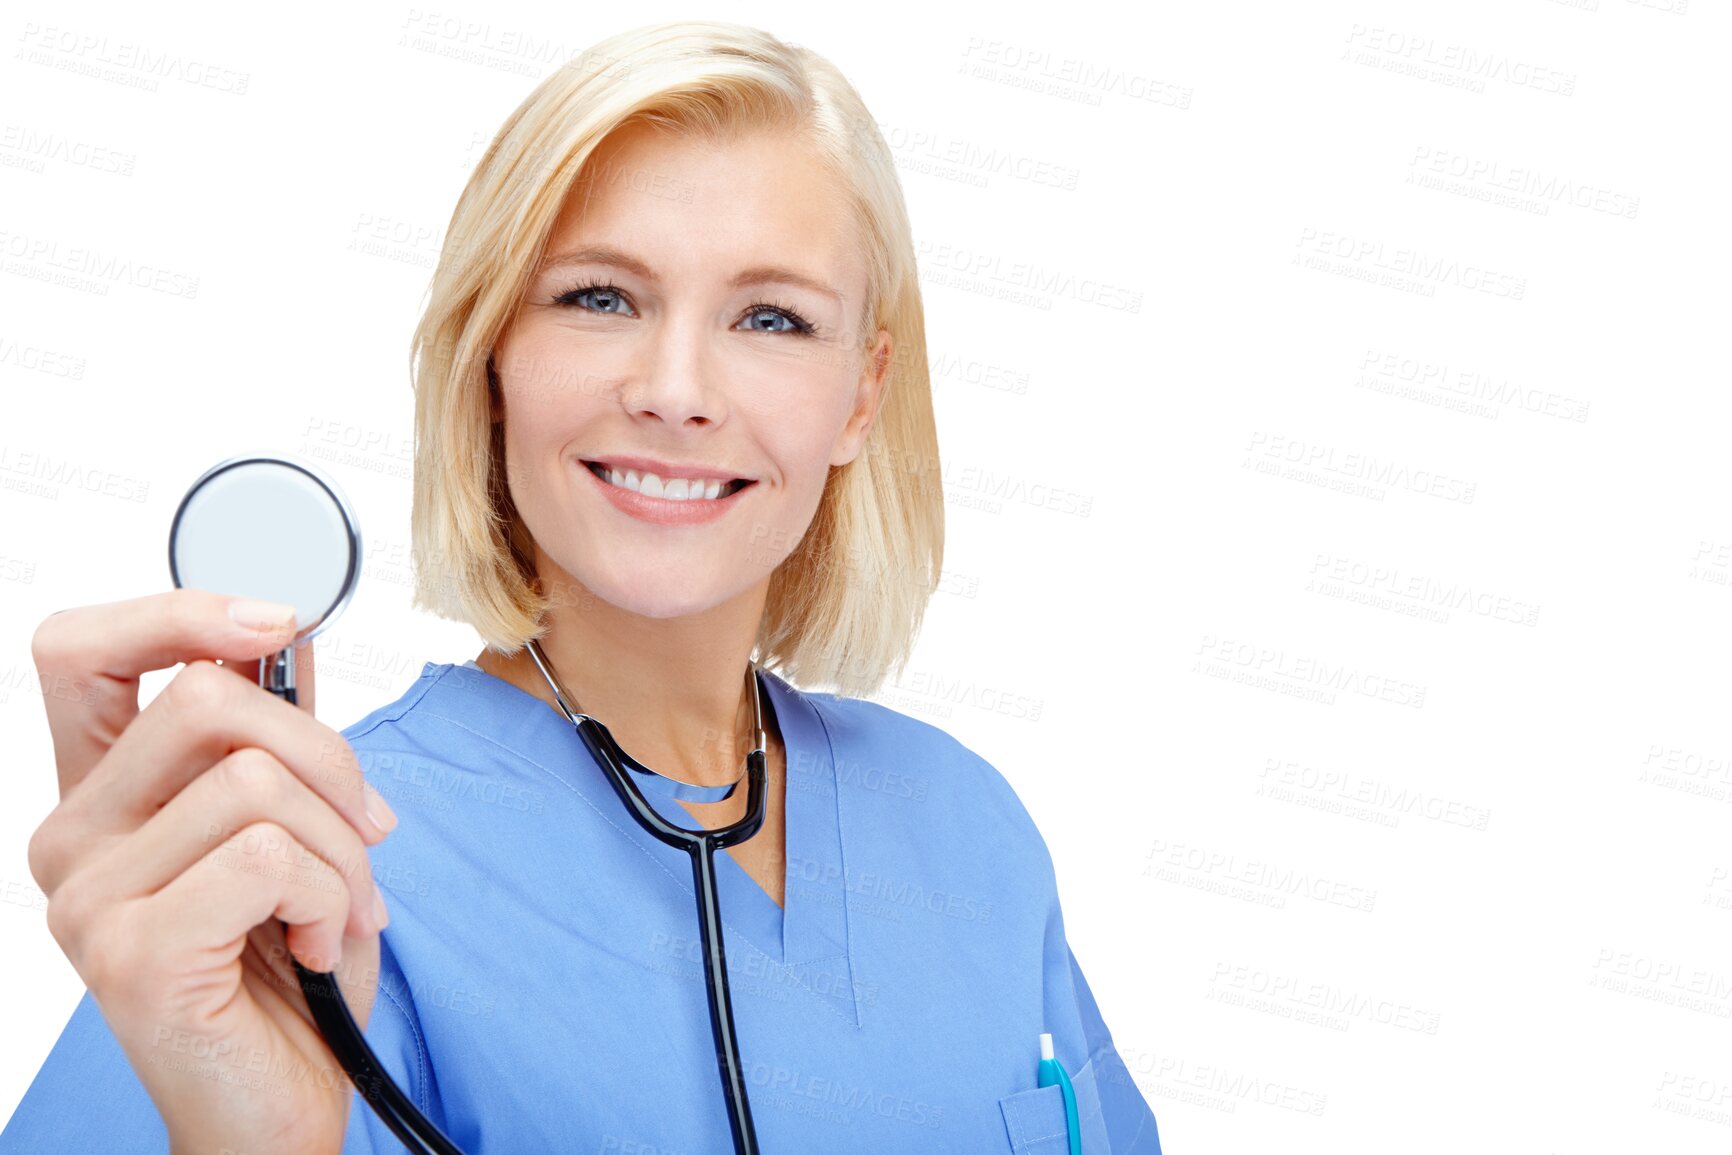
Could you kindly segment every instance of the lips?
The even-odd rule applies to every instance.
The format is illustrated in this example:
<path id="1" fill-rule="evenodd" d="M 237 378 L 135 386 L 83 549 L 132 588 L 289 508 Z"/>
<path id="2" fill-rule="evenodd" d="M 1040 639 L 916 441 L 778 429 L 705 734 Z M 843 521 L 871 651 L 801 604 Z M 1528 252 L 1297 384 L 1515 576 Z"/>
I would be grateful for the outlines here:
<path id="1" fill-rule="evenodd" d="M 723 494 L 719 481 L 717 497 L 682 499 L 650 496 L 611 482 L 603 475 L 606 471 L 600 464 L 583 460 L 584 471 L 591 479 L 601 497 L 617 511 L 635 520 L 661 526 L 676 527 L 696 526 L 717 522 L 749 499 L 750 490 L 757 484 L 753 479 L 735 479 L 746 483 L 740 486 L 729 483 L 729 491 Z"/>
<path id="2" fill-rule="evenodd" d="M 599 461 L 584 460 L 583 464 L 593 474 L 605 483 L 647 496 L 627 485 L 619 485 L 610 477 L 610 473 L 623 477 L 628 471 L 643 476 L 656 476 L 660 484 L 665 488 L 673 481 L 684 481 L 690 483 L 707 481 L 716 483 L 719 487 L 716 496 L 703 498 L 689 497 L 672 498 L 664 496 L 656 499 L 674 501 L 692 501 L 715 500 L 727 497 L 757 482 L 753 479 L 737 478 L 723 482 L 717 475 L 708 478 L 664 477 L 651 471 L 631 470 Z"/>

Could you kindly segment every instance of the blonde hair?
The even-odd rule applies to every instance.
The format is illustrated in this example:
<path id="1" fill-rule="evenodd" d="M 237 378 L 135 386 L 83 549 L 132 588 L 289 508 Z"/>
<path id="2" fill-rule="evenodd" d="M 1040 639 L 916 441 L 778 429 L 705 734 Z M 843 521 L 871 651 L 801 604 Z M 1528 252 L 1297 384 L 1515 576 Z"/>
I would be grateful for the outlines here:
<path id="1" fill-rule="evenodd" d="M 893 350 L 881 404 L 862 451 L 850 464 L 832 467 L 813 521 L 799 544 L 772 574 L 753 656 L 791 681 L 863 697 L 905 665 L 943 566 L 943 504 L 921 300 L 910 226 L 893 157 L 858 93 L 829 60 L 753 28 L 726 22 L 686 21 L 645 27 L 610 36 L 542 81 L 503 124 L 458 199 L 411 351 L 411 377 L 416 397 L 412 530 L 416 607 L 474 625 L 489 649 L 508 654 L 545 632 L 544 613 L 556 603 L 534 573 L 529 537 L 505 484 L 502 429 L 491 422 L 488 391 L 491 351 L 513 317 L 567 196 L 601 141 L 626 124 L 643 123 L 716 141 L 763 128 L 796 131 L 850 193 L 869 275 L 856 347 L 865 351 L 879 327 L 890 331 Z"/>

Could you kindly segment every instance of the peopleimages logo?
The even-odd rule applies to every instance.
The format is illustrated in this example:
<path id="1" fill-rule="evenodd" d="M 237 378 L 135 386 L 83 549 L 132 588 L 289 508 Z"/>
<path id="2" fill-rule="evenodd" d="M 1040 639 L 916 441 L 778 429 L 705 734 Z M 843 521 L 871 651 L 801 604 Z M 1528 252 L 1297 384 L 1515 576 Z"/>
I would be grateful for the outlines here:
<path id="1" fill-rule="evenodd" d="M 1414 248 L 1386 246 L 1385 241 L 1303 226 L 1293 263 L 1303 263 L 1307 253 L 1317 258 L 1332 258 L 1361 273 L 1368 279 L 1375 279 L 1381 271 L 1396 276 L 1409 277 L 1421 284 L 1450 286 L 1515 301 L 1523 300 L 1527 278 L 1485 268 L 1477 264 L 1428 254 Z"/>

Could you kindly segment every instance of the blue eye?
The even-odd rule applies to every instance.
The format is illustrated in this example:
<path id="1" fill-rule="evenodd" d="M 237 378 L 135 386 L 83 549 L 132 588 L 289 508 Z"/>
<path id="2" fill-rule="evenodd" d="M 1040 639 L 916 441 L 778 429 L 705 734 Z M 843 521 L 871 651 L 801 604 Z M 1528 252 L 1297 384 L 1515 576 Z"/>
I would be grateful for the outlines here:
<path id="1" fill-rule="evenodd" d="M 755 331 L 772 332 L 810 333 L 813 329 L 799 314 L 788 308 L 762 303 L 751 306 L 747 318 L 755 323 L 751 326 Z M 767 328 L 755 324 L 758 317 L 767 317 L 788 322 L 788 328 Z"/>
<path id="2" fill-rule="evenodd" d="M 582 299 L 593 294 L 620 304 L 624 304 L 624 297 L 617 287 L 607 284 L 595 283 L 572 288 L 554 297 L 554 303 L 559 305 L 576 306 L 589 310 L 590 306 L 582 304 Z M 611 313 L 615 311 L 611 308 L 604 307 L 593 311 Z"/>
<path id="3" fill-rule="evenodd" d="M 619 307 L 630 309 L 629 303 L 618 286 L 607 282 L 591 282 L 568 289 L 554 297 L 551 303 L 606 315 L 635 316 L 635 312 L 620 312 Z M 748 307 L 744 318 L 752 322 L 751 331 L 769 333 L 786 333 L 805 336 L 817 335 L 818 328 L 790 306 L 761 301 Z M 770 327 L 757 324 L 758 319 L 766 316 L 786 323 L 786 327 Z"/>

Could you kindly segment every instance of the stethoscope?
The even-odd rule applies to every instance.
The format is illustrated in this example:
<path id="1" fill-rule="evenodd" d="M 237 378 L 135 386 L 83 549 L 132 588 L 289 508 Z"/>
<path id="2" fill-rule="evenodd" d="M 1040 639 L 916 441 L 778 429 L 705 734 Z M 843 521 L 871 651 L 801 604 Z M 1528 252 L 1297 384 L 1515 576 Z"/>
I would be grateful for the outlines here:
<path id="1" fill-rule="evenodd" d="M 587 714 L 573 713 L 568 696 L 536 640 L 530 639 L 525 645 L 553 692 L 558 705 L 606 774 L 622 803 L 646 831 L 668 845 L 684 849 L 690 858 L 699 911 L 711 1023 L 719 1070 L 726 1094 L 735 1155 L 756 1155 L 758 1150 L 732 1014 L 714 858 L 715 851 L 741 844 L 758 832 L 765 815 L 766 737 L 762 721 L 761 691 L 755 662 L 748 664 L 747 679 L 753 692 L 754 742 L 741 775 L 748 781 L 746 813 L 738 822 L 711 830 L 693 830 L 668 822 L 649 804 L 639 786 L 622 769 L 621 762 L 629 762 L 636 771 L 654 774 L 620 749 L 605 725 Z M 732 795 L 732 785 L 723 797 Z"/>
<path id="2" fill-rule="evenodd" d="M 309 464 L 276 456 L 250 455 L 228 459 L 211 468 L 193 484 L 177 509 L 170 534 L 170 568 L 174 584 L 296 605 L 299 631 L 294 642 L 259 662 L 259 685 L 290 703 L 296 702 L 294 649 L 324 628 L 351 597 L 361 569 L 361 538 L 357 518 L 336 484 Z M 732 1013 L 714 857 L 716 851 L 747 842 L 763 825 L 766 797 L 766 743 L 758 665 L 749 662 L 747 674 L 753 697 L 754 744 L 741 775 L 749 784 L 745 817 L 726 827 L 693 830 L 668 822 L 653 808 L 627 770 L 665 778 L 695 797 L 706 788 L 658 774 L 625 754 L 601 721 L 577 711 L 536 640 L 525 644 L 553 693 L 556 704 L 605 773 L 621 802 L 648 834 L 689 853 L 700 920 L 711 1024 L 736 1155 L 759 1155 Z M 378 1060 L 348 1008 L 333 972 L 311 971 L 290 956 L 314 1022 L 357 1090 L 399 1141 L 417 1155 L 464 1155 L 460 1148 L 419 1111 Z M 739 783 L 737 779 L 712 800 L 729 798 Z"/>

